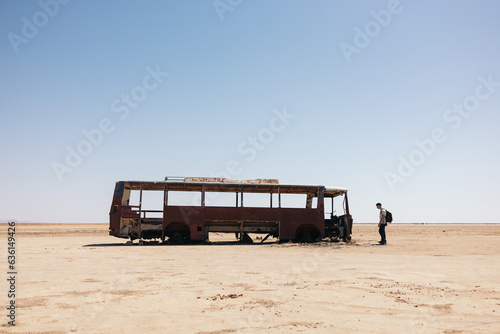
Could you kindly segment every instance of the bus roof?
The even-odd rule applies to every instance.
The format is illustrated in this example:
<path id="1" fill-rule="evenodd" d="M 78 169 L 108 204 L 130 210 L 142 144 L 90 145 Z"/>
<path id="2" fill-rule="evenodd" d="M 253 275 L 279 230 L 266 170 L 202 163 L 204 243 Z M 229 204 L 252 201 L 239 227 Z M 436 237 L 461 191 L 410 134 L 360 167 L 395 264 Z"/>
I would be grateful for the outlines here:
<path id="1" fill-rule="evenodd" d="M 240 181 L 227 179 L 215 178 L 166 178 L 166 181 L 119 181 L 116 183 L 123 183 L 125 188 L 133 190 L 149 190 L 154 190 L 161 191 L 165 190 L 176 191 L 203 191 L 203 187 L 205 191 L 220 192 L 232 192 L 257 193 L 280 193 L 284 194 L 288 193 L 293 194 L 317 194 L 320 188 L 323 189 L 325 197 L 333 197 L 340 196 L 347 193 L 347 189 L 338 187 L 327 187 L 323 185 L 299 185 L 279 184 L 278 180 L 274 180 L 261 179 Z"/>

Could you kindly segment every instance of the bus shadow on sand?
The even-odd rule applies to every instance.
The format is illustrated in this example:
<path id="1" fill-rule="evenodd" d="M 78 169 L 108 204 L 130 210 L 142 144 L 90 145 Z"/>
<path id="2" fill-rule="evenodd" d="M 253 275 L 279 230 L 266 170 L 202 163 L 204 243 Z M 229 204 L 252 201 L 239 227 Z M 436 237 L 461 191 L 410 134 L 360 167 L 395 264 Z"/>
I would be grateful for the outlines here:
<path id="1" fill-rule="evenodd" d="M 195 246 L 252 246 L 278 245 L 289 246 L 312 246 L 345 245 L 350 244 L 360 246 L 355 242 L 343 242 L 339 240 L 333 240 L 329 241 L 323 240 L 315 242 L 305 243 L 307 242 L 292 241 L 266 240 L 262 242 L 258 239 L 252 243 L 253 242 L 242 242 L 238 240 L 230 241 L 224 240 L 226 241 L 220 240 L 214 241 L 185 243 L 181 244 L 173 244 L 168 242 L 154 241 L 145 241 L 132 243 L 129 241 L 121 243 L 111 243 L 91 244 L 83 245 L 81 246 L 87 248 L 108 247 L 126 247 L 149 246 L 167 246 L 172 247 Z"/>
<path id="2" fill-rule="evenodd" d="M 218 241 L 214 242 L 192 243 L 178 244 L 174 244 L 158 242 L 153 242 L 133 243 L 111 243 L 91 244 L 83 245 L 81 246 L 86 248 L 109 247 L 126 247 L 149 246 L 165 246 L 172 247 L 195 246 L 222 246 L 226 245 L 241 246 L 252 246 L 284 244 L 277 241 L 269 241 L 262 243 L 258 242 L 252 243 L 244 243 L 237 241 Z"/>

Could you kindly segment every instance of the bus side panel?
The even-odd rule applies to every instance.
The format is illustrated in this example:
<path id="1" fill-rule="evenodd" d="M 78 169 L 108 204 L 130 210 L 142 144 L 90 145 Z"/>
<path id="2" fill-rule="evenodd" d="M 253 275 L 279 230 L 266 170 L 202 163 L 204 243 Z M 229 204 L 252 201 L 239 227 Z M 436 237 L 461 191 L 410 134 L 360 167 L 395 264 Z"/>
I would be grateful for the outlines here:
<path id="1" fill-rule="evenodd" d="M 163 222 L 162 227 L 163 231 L 171 224 L 185 224 L 189 228 L 190 234 L 190 239 L 194 241 L 203 241 L 203 208 L 196 206 L 164 206 L 163 217 Z"/>
<path id="2" fill-rule="evenodd" d="M 278 222 L 280 227 L 280 239 L 285 240 L 296 239 L 298 230 L 302 226 L 312 226 L 319 234 L 323 238 L 325 234 L 324 215 L 320 207 L 316 209 L 288 208 L 269 208 L 241 207 L 210 207 L 188 206 L 166 206 L 164 210 L 163 227 L 163 231 L 169 224 L 176 223 L 174 224 L 183 223 L 189 227 L 191 240 L 203 240 L 203 225 L 205 221 L 249 221 Z"/>
<path id="3" fill-rule="evenodd" d="M 115 236 L 120 237 L 120 231 L 121 205 L 123 197 L 125 186 L 124 182 L 116 182 L 111 206 L 109 215 L 110 217 L 109 234 Z"/>
<path id="4" fill-rule="evenodd" d="M 120 230 L 120 212 L 122 196 L 114 196 L 112 202 L 109 215 L 110 215 L 110 217 L 109 234 L 115 236 L 119 236 Z"/>
<path id="5" fill-rule="evenodd" d="M 291 208 L 287 209 L 281 209 L 282 214 L 281 215 L 282 217 L 280 225 L 280 240 L 289 240 L 298 238 L 297 232 L 301 226 L 313 226 L 322 238 L 325 236 L 325 229 L 323 213 L 318 209 L 302 209 Z"/>

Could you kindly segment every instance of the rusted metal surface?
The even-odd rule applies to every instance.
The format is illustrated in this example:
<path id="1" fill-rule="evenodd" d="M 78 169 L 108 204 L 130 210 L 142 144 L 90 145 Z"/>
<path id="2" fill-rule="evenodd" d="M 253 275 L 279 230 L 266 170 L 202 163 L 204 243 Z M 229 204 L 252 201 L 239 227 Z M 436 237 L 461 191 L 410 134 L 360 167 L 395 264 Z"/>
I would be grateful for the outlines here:
<path id="1" fill-rule="evenodd" d="M 202 192 L 204 184 L 206 192 L 240 192 L 242 188 L 245 193 L 265 193 L 298 194 L 317 193 L 318 188 L 322 188 L 326 197 L 333 197 L 342 195 L 348 190 L 344 188 L 327 188 L 321 185 L 292 185 L 268 183 L 239 183 L 217 182 L 206 182 L 208 183 L 198 182 L 170 181 L 118 181 L 124 183 L 124 187 L 131 190 L 140 190 L 141 186 L 144 191 L 157 190 L 162 191 L 165 187 L 167 191 L 193 191 Z"/>
<path id="2" fill-rule="evenodd" d="M 235 208 L 227 207 L 170 206 L 165 208 L 163 224 L 164 228 L 173 223 L 182 223 L 186 225 L 190 228 L 190 240 L 203 241 L 203 231 L 198 231 L 196 226 L 215 221 L 229 225 L 241 222 L 243 231 L 249 233 L 257 233 L 257 231 L 245 228 L 254 227 L 253 222 L 266 222 L 270 224 L 264 226 L 260 233 L 269 232 L 269 226 L 279 225 L 279 238 L 285 240 L 296 239 L 296 233 L 299 227 L 304 226 L 310 226 L 316 228 L 321 237 L 325 237 L 324 224 L 324 217 L 321 209 L 273 208 L 264 208 L 242 207 Z"/>
<path id="3" fill-rule="evenodd" d="M 352 233 L 353 220 L 351 215 L 350 215 L 348 199 L 347 192 L 345 195 L 345 207 L 347 223 L 347 233 L 348 237 L 347 237 L 350 241 L 350 237 Z"/>
<path id="4" fill-rule="evenodd" d="M 347 221 L 345 232 L 349 238 L 352 230 L 352 218 L 349 212 L 346 188 L 327 187 L 320 185 L 291 185 L 279 184 L 277 180 L 269 179 L 260 179 L 241 181 L 213 178 L 168 178 L 163 182 L 151 181 L 121 181 L 117 182 L 110 212 L 110 235 L 133 239 L 149 238 L 174 239 L 178 241 L 206 241 L 210 232 L 238 233 L 241 240 L 246 233 L 257 233 L 271 235 L 282 240 L 294 240 L 304 238 L 322 238 L 333 235 L 343 221 Z M 176 206 L 168 205 L 168 193 L 172 191 L 186 191 L 201 192 L 201 206 Z M 324 197 L 332 197 L 345 195 L 344 202 L 346 214 L 340 218 L 324 220 Z M 236 205 L 232 207 L 205 206 L 205 192 L 236 192 Z M 142 191 L 163 191 L 163 210 L 143 210 L 142 203 Z M 271 196 L 270 207 L 244 207 L 244 193 L 267 193 Z M 281 194 L 306 194 L 308 199 L 302 208 L 281 208 Z M 138 206 L 129 205 L 130 192 L 137 189 L 140 193 Z M 162 218 L 148 218 L 147 214 L 153 212 L 162 212 Z M 278 207 L 272 207 L 272 194 L 278 194 Z M 317 199 L 316 208 L 312 204 L 313 198 Z M 240 202 L 238 207 L 238 197 Z"/>
<path id="5" fill-rule="evenodd" d="M 229 183 L 233 183 L 256 184 L 279 184 L 279 181 L 276 179 L 263 179 L 241 180 L 236 180 L 225 178 L 202 177 L 187 177 L 183 178 L 184 183 L 185 182 L 202 182 Z M 170 180 L 178 180 L 182 178 L 174 177 L 170 177 Z M 165 181 L 169 181 L 169 177 L 165 177 Z"/>

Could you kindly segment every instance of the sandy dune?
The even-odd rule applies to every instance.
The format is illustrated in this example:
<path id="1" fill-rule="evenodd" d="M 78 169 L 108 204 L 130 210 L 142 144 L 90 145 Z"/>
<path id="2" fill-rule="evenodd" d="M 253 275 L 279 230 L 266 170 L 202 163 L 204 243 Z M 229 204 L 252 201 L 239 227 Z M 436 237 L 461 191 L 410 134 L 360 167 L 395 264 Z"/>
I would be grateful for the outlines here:
<path id="1" fill-rule="evenodd" d="M 9 329 L 4 315 L 0 332 L 19 333 L 260 333 L 330 333 L 338 332 L 383 333 L 500 333 L 500 226 L 399 226 L 395 224 L 388 227 L 388 246 L 374 245 L 379 238 L 375 225 L 355 225 L 352 243 L 284 244 L 270 243 L 249 245 L 228 244 L 173 246 L 156 245 L 126 246 L 124 240 L 107 236 L 107 225 L 55 225 L 17 224 L 18 271 L 17 326 Z M 1 265 L 7 273 L 6 256 L 2 256 Z M 2 280 L 2 291 L 8 291 L 7 281 Z M 2 239 L 5 243 L 6 227 L 2 225 Z M 3 299 L 6 306 L 6 293 L 2 292 Z M 223 238 L 214 235 L 215 241 Z"/>

